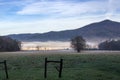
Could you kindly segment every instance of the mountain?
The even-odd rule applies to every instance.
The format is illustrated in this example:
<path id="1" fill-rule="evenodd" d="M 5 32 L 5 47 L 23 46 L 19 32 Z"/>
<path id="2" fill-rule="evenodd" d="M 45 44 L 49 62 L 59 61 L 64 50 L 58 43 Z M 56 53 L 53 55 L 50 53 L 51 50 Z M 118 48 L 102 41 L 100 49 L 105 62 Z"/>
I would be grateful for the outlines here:
<path id="1" fill-rule="evenodd" d="M 14 39 L 16 39 L 22 41 L 67 41 L 76 36 L 80 35 L 84 37 L 87 41 L 100 41 L 106 39 L 120 39 L 120 22 L 117 22 L 109 20 L 105 20 L 103 21 L 94 23 L 84 26 L 84 27 L 72 30 L 58 31 L 54 32 L 56 31 L 46 32 L 48 33 L 44 33 L 40 34 L 42 33 L 28 34 L 19 34 L 7 35 L 10 37 Z"/>

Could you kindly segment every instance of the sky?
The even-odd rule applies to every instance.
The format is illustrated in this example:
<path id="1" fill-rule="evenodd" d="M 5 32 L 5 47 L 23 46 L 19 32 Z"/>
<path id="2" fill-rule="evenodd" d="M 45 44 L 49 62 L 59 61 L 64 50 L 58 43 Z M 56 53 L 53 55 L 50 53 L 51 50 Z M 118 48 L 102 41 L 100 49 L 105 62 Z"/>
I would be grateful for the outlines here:
<path id="1" fill-rule="evenodd" d="M 68 30 L 79 28 L 91 23 L 96 22 L 98 22 L 107 19 L 120 22 L 120 0 L 0 0 L 0 35 L 16 34 L 25 33 L 43 33 L 51 31 L 55 31 Z"/>

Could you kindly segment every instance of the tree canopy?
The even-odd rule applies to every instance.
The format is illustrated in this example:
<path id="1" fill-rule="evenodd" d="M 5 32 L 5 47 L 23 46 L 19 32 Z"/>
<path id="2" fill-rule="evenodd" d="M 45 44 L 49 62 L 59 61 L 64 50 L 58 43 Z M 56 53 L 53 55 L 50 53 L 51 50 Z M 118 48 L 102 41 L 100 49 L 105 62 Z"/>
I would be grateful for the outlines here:
<path id="1" fill-rule="evenodd" d="M 0 36 L 0 51 L 19 51 L 21 47 L 21 43 L 19 41 L 11 39 L 10 37 L 2 36 Z"/>
<path id="2" fill-rule="evenodd" d="M 99 44 L 99 46 L 98 46 L 100 50 L 120 50 L 120 40 L 107 40 Z"/>
<path id="3" fill-rule="evenodd" d="M 82 36 L 77 36 L 72 39 L 71 40 L 71 47 L 78 52 L 79 52 L 84 49 L 85 49 L 86 45 L 86 43 L 85 38 L 84 40 Z"/>

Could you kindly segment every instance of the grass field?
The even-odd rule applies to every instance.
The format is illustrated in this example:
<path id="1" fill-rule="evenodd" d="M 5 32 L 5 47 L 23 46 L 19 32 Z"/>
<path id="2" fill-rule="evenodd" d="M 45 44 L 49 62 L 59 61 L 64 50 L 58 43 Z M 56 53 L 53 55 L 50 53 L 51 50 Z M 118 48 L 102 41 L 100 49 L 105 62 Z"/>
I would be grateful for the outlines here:
<path id="1" fill-rule="evenodd" d="M 80 53 L 66 52 L 61 52 L 55 51 L 51 52 L 49 51 L 44 52 L 40 51 L 42 52 L 37 51 L 39 52 L 3 52 L 5 53 L 1 52 L 0 55 L 0 61 L 7 60 L 8 69 L 9 75 L 9 80 L 116 80 L 120 80 L 120 52 L 97 52 L 89 51 Z M 54 66 L 58 66 L 55 64 L 49 64 L 48 69 L 48 75 L 47 79 L 44 79 L 44 61 L 45 57 L 48 57 L 49 60 L 55 60 L 64 59 L 64 65 L 62 77 L 61 79 L 58 78 L 58 73 L 54 67 Z M 0 64 L 0 80 L 5 80 L 5 74 L 3 69 L 4 69 L 2 64 Z"/>

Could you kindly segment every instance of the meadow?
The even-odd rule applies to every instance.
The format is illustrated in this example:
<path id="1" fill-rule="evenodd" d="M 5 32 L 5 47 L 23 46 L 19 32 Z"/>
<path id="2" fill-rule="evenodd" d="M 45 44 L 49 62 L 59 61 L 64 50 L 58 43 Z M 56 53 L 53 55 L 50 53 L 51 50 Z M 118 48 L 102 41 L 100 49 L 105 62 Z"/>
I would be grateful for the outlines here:
<path id="1" fill-rule="evenodd" d="M 7 64 L 8 68 L 9 78 L 8 80 L 120 80 L 120 53 L 119 51 L 115 52 L 116 51 L 111 51 L 103 52 L 99 51 L 93 52 L 95 51 L 84 51 L 80 53 L 63 51 L 59 52 L 61 51 L 34 51 L 32 52 L 25 51 L 21 52 L 1 52 L 0 55 L 0 61 L 7 60 Z M 58 78 L 58 73 L 56 69 L 54 67 L 59 65 L 52 63 L 48 65 L 48 75 L 46 79 L 44 77 L 44 62 L 46 56 L 49 60 L 60 60 L 61 58 L 64 60 L 63 63 L 63 69 L 62 78 Z M 4 69 L 2 64 L 0 64 L 0 80 L 6 80 L 5 78 L 5 74 Z"/>

